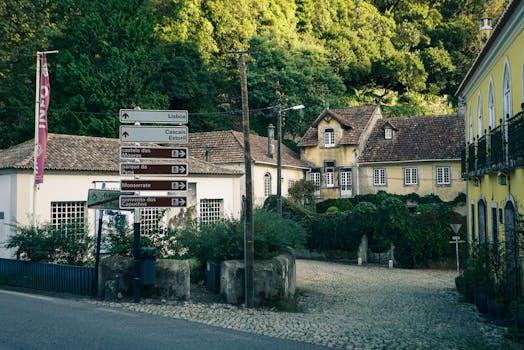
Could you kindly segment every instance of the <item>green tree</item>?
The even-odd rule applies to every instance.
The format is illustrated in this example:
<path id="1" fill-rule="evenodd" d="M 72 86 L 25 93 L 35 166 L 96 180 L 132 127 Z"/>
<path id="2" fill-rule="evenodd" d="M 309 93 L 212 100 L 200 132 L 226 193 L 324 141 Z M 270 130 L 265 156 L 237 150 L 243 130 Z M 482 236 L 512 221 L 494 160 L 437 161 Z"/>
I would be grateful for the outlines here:
<path id="1" fill-rule="evenodd" d="M 154 36 L 154 19 L 152 9 L 147 0 L 122 1 L 118 0 L 96 1 L 82 0 L 78 1 L 64 0 L 59 10 L 60 19 L 59 34 L 52 39 L 53 46 L 60 48 L 60 53 L 56 58 L 55 74 L 50 77 L 53 88 L 53 99 L 54 113 L 50 113 L 49 127 L 51 131 L 62 133 L 116 137 L 118 126 L 117 111 L 121 108 L 129 108 L 135 105 L 145 108 L 167 108 L 167 98 L 161 91 L 159 73 L 166 60 L 159 42 Z"/>

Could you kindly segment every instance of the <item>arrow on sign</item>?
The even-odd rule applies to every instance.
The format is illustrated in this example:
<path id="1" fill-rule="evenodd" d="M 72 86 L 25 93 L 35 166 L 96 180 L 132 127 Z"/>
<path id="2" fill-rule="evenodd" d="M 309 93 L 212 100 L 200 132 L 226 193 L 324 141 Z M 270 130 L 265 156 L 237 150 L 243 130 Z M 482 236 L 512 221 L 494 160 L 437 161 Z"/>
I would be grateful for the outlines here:
<path id="1" fill-rule="evenodd" d="M 182 149 L 178 149 L 180 150 L 173 150 L 172 154 L 172 158 L 185 158 L 186 156 L 186 152 Z"/>
<path id="2" fill-rule="evenodd" d="M 176 197 L 172 199 L 172 206 L 175 207 L 184 207 L 186 205 L 186 201 L 184 197 Z"/>
<path id="3" fill-rule="evenodd" d="M 124 137 L 122 138 L 127 138 L 129 135 L 130 134 L 126 131 L 124 131 L 122 135 Z"/>
<path id="4" fill-rule="evenodd" d="M 172 169 L 171 173 L 174 174 L 185 174 L 186 172 L 186 167 L 183 165 L 174 165 L 173 167 L 172 165 Z"/>
<path id="5" fill-rule="evenodd" d="M 129 117 L 130 116 L 126 113 L 125 112 L 122 116 L 123 119 L 128 119 Z"/>

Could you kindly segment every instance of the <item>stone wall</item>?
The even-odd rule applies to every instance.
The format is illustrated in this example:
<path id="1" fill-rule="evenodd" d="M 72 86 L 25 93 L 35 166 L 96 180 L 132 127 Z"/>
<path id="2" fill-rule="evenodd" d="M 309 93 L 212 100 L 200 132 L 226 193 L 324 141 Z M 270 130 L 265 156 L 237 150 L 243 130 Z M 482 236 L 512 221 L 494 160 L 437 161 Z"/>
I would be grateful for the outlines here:
<path id="1" fill-rule="evenodd" d="M 256 306 L 265 304 L 271 299 L 281 293 L 285 296 L 289 297 L 295 295 L 296 285 L 296 276 L 295 255 L 290 253 L 281 255 L 269 260 L 261 260 L 255 261 L 254 268 L 254 303 Z M 234 304 L 240 304 L 245 301 L 244 286 L 244 260 L 230 260 L 221 262 L 220 293 L 227 303 Z"/>
<path id="2" fill-rule="evenodd" d="M 190 269 L 187 261 L 166 259 L 156 259 L 155 280 L 154 285 L 141 287 L 141 294 L 150 297 L 159 297 L 169 299 L 174 299 L 189 300 L 190 296 Z M 113 300 L 133 295 L 133 273 L 134 263 L 133 258 L 122 257 L 118 256 L 106 256 L 101 259 L 99 271 L 98 296 L 101 298 Z"/>

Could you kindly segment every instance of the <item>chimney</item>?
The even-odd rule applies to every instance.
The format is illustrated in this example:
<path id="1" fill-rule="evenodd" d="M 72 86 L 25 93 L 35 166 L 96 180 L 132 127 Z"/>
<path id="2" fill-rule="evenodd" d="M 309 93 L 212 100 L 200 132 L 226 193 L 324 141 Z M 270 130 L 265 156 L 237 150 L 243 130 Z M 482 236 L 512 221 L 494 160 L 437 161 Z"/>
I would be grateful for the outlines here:
<path id="1" fill-rule="evenodd" d="M 490 18 L 481 18 L 479 21 L 479 30 L 481 37 L 482 41 L 485 42 L 487 41 L 492 31 L 491 20 Z"/>
<path id="2" fill-rule="evenodd" d="M 274 137 L 274 133 L 275 127 L 271 124 L 269 124 L 267 128 L 268 136 L 268 156 L 272 158 L 273 158 L 274 152 L 274 143 L 273 145 Z"/>

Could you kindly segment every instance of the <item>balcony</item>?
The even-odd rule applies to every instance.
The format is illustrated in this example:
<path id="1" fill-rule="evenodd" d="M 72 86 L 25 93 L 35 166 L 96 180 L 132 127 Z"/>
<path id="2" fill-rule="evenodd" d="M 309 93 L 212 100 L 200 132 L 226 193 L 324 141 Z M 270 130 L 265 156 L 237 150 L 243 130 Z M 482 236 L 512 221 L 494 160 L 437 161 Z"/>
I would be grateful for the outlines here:
<path id="1" fill-rule="evenodd" d="M 462 152 L 462 173 L 464 177 L 481 175 L 489 173 L 497 172 L 501 170 L 509 170 L 524 165 L 524 110 L 511 117 L 504 123 L 491 130 L 485 135 L 480 137 L 475 141 L 466 145 Z"/>

